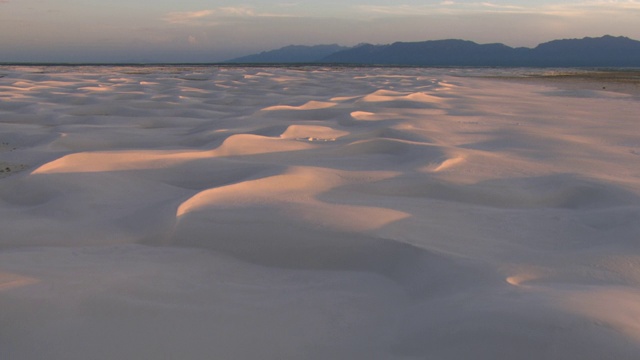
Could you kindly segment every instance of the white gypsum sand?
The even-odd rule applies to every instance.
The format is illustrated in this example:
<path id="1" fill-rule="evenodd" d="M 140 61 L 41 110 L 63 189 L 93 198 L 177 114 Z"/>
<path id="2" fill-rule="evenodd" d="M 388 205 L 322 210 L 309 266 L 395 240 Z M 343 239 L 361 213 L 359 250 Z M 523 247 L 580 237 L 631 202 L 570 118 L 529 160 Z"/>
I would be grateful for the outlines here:
<path id="1" fill-rule="evenodd" d="M 640 342 L 640 102 L 630 94 L 553 86 L 547 82 L 523 83 L 456 76 L 456 69 L 136 67 L 4 67 L 0 69 L 0 160 L 0 194 L 0 359 L 57 359 L 638 359 Z"/>

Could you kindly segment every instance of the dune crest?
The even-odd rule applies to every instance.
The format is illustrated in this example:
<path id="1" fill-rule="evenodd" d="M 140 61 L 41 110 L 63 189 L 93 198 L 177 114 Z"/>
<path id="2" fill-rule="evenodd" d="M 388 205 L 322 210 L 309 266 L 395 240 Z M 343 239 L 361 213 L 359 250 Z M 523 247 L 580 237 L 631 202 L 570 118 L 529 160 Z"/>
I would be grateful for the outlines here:
<path id="1" fill-rule="evenodd" d="M 329 203 L 318 200 L 318 195 L 349 183 L 348 179 L 369 178 L 371 182 L 374 179 L 384 179 L 390 175 L 373 173 L 361 174 L 353 174 L 338 172 L 329 172 L 321 169 L 307 168 L 291 168 L 282 174 L 269 177 L 246 181 L 200 192 L 184 202 L 177 208 L 176 216 L 179 218 L 193 212 L 209 209 L 221 209 L 249 207 L 271 208 L 276 212 L 284 212 L 289 216 L 306 222 L 344 231 L 365 231 L 380 228 L 387 224 L 410 216 L 409 214 L 394 210 L 368 206 L 355 206 Z"/>
<path id="2" fill-rule="evenodd" d="M 453 167 L 464 162 L 465 158 L 461 156 L 457 157 L 455 157 L 447 159 L 440 164 L 435 168 L 431 171 L 438 172 L 443 171 Z"/>
<path id="3" fill-rule="evenodd" d="M 333 107 L 337 105 L 337 103 L 333 102 L 310 101 L 300 106 L 294 106 L 282 105 L 272 106 L 262 109 L 264 111 L 292 110 L 298 110 L 302 111 L 307 110 L 313 110 L 324 109 Z"/>
<path id="4" fill-rule="evenodd" d="M 349 134 L 349 132 L 331 128 L 332 127 L 308 125 L 292 125 L 287 127 L 286 131 L 281 134 L 280 137 L 286 139 L 306 139 L 310 141 L 318 140 L 333 141 Z"/>
<path id="5" fill-rule="evenodd" d="M 193 151 L 148 150 L 144 151 L 130 151 L 77 153 L 68 155 L 43 165 L 34 170 L 31 174 L 81 172 L 100 172 L 163 168 L 177 165 L 185 162 L 212 157 L 226 157 L 252 155 L 303 150 L 309 149 L 310 145 L 285 138 L 281 139 L 249 134 L 237 134 L 229 137 L 217 148 L 213 150 Z"/>
<path id="6" fill-rule="evenodd" d="M 36 284 L 40 282 L 38 279 L 33 278 L 10 273 L 4 273 L 0 272 L 0 292 L 6 291 L 11 289 L 23 287 Z"/>

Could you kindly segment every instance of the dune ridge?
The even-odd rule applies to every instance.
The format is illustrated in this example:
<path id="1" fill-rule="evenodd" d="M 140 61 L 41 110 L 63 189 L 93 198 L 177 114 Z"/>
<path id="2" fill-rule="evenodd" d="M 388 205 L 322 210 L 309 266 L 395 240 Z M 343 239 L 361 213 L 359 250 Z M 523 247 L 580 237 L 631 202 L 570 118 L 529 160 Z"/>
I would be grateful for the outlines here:
<path id="1" fill-rule="evenodd" d="M 1 359 L 230 358 L 305 359 L 636 359 L 640 349 L 640 255 L 637 245 L 640 221 L 640 102 L 632 94 L 557 86 L 552 82 L 496 79 L 493 69 L 170 67 L 0 67 L 0 83 L 0 339 Z"/>

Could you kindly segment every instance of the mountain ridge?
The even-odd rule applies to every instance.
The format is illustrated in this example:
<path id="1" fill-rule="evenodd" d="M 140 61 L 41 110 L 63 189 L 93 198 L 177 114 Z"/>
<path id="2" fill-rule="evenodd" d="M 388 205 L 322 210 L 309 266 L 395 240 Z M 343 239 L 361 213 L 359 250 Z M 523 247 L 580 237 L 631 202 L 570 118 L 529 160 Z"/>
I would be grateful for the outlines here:
<path id="1" fill-rule="evenodd" d="M 436 66 L 479 66 L 572 67 L 640 67 L 640 42 L 623 36 L 605 35 L 601 37 L 587 37 L 580 39 L 560 39 L 542 43 L 533 48 L 519 47 L 514 48 L 500 43 L 479 44 L 468 40 L 455 39 L 431 40 L 416 42 L 397 42 L 382 45 L 362 44 L 347 48 L 336 45 L 301 46 L 290 46 L 230 60 L 225 63 L 303 63 L 336 64 L 391 65 Z M 293 53 L 296 56 L 286 56 Z M 273 62 L 268 59 L 278 59 Z"/>
<path id="2" fill-rule="evenodd" d="M 240 63 L 285 63 L 289 62 L 296 63 L 314 62 L 329 55 L 350 48 L 334 44 L 328 45 L 324 44 L 322 45 L 307 46 L 303 45 L 289 45 L 278 49 L 266 51 L 260 53 L 239 57 L 225 62 Z"/>

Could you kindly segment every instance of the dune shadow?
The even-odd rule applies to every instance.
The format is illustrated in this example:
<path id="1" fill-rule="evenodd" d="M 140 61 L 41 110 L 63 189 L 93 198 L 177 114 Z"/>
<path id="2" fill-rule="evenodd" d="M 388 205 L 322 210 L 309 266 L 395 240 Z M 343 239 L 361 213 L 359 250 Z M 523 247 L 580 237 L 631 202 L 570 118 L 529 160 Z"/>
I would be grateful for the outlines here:
<path id="1" fill-rule="evenodd" d="M 295 221 L 267 207 L 247 209 L 228 209 L 189 214 L 178 219 L 169 245 L 201 247 L 261 266 L 299 270 L 368 272 L 383 276 L 399 284 L 409 295 L 419 297 L 440 295 L 459 288 L 472 286 L 477 279 L 489 277 L 501 282 L 486 265 L 440 254 L 409 244 L 361 233 L 331 230 Z"/>
<path id="2" fill-rule="evenodd" d="M 391 179 L 350 187 L 350 190 L 374 195 L 425 198 L 481 206 L 500 208 L 552 208 L 582 210 L 597 209 L 640 205 L 640 195 L 610 183 L 606 183 L 572 174 L 557 174 L 544 176 L 520 178 L 502 178 L 483 181 L 472 184 L 455 184 L 422 174 L 408 174 Z"/>

